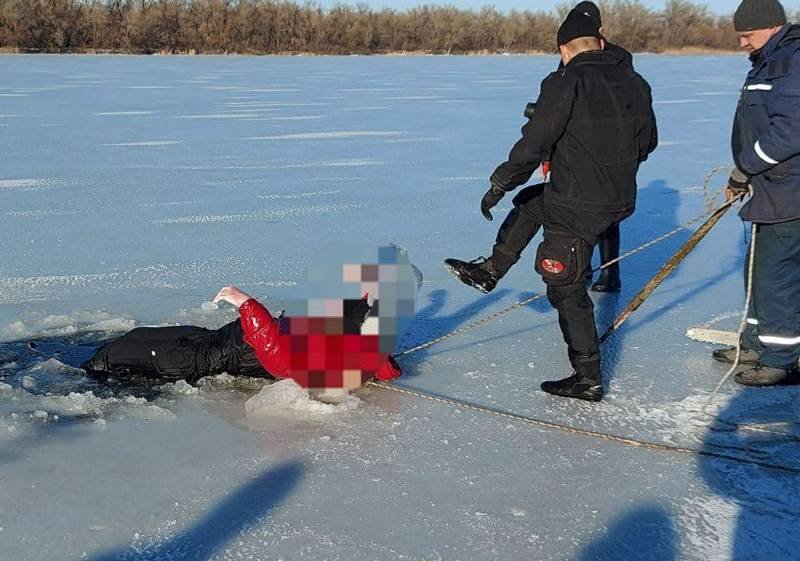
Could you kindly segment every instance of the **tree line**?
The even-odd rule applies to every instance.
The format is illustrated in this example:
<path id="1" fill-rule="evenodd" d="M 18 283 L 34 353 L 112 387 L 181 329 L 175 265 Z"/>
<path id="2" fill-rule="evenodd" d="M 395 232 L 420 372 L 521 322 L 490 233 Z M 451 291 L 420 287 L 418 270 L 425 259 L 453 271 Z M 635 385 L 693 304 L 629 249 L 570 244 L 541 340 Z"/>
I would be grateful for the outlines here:
<path id="1" fill-rule="evenodd" d="M 363 4 L 338 5 L 328 10 L 312 2 L 301 4 L 285 0 L 0 0 L 0 48 L 25 52 L 122 52 L 126 53 L 269 54 L 305 53 L 324 54 L 375 54 L 405 52 L 445 53 L 554 52 L 557 27 L 571 6 L 564 4 L 550 12 L 513 10 L 505 14 L 490 6 L 475 11 L 448 6 L 423 5 L 402 11 L 389 9 L 373 10 Z M 685 0 L 669 0 L 663 10 L 651 10 L 636 0 L 600 1 L 606 37 L 634 52 L 685 49 L 735 50 L 738 45 L 730 16 L 715 15 L 705 6 Z"/>

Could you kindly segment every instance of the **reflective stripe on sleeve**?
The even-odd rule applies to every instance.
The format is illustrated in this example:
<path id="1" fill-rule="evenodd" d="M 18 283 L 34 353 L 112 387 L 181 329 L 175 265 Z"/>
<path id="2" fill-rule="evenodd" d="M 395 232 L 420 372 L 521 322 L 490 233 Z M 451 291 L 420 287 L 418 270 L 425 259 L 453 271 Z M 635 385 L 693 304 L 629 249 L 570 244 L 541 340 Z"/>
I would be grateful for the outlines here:
<path id="1" fill-rule="evenodd" d="M 753 84 L 746 86 L 746 89 L 750 91 L 771 91 L 773 88 L 773 86 L 769 84 Z"/>
<path id="2" fill-rule="evenodd" d="M 785 337 L 765 335 L 759 335 L 758 338 L 761 343 L 770 345 L 787 346 L 791 346 L 800 344 L 800 336 L 796 337 Z"/>
<path id="3" fill-rule="evenodd" d="M 769 164 L 775 165 L 779 163 L 779 162 L 769 157 L 763 150 L 760 145 L 760 141 L 756 141 L 754 148 L 757 155 L 765 162 Z"/>

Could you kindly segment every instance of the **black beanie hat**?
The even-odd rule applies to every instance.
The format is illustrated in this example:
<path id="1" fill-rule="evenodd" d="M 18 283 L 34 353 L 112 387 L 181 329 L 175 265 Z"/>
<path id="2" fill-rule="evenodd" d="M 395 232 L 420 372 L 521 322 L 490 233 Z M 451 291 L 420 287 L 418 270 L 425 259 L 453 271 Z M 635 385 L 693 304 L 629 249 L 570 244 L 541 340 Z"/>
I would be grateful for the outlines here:
<path id="1" fill-rule="evenodd" d="M 570 42 L 575 39 L 582 37 L 592 37 L 601 38 L 599 28 L 594 21 L 583 13 L 573 9 L 569 13 L 557 32 L 557 47 Z"/>
<path id="2" fill-rule="evenodd" d="M 588 1 L 582 1 L 577 4 L 572 10 L 581 13 L 592 19 L 598 28 L 602 27 L 602 23 L 601 18 L 600 11 L 598 7 L 594 2 Z"/>
<path id="3" fill-rule="evenodd" d="M 786 24 L 787 20 L 784 8 L 778 0 L 743 0 L 737 9 L 734 15 L 734 27 L 737 32 L 743 32 L 778 27 Z"/>

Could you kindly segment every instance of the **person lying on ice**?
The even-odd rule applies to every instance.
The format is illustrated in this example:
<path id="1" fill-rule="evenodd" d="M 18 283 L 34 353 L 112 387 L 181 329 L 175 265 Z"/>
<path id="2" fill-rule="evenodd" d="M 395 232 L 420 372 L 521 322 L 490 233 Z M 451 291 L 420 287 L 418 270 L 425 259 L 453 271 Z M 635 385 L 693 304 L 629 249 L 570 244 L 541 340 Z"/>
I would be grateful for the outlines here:
<path id="1" fill-rule="evenodd" d="M 265 306 L 236 287 L 225 287 L 216 295 L 215 302 L 228 302 L 239 309 L 240 318 L 216 330 L 192 326 L 138 328 L 100 347 L 82 366 L 89 374 L 114 376 L 139 375 L 165 381 L 185 380 L 191 383 L 205 376 L 224 373 L 251 377 L 290 378 L 316 394 L 334 395 L 357 388 L 370 379 L 391 380 L 402 373 L 391 355 L 413 319 L 415 296 L 422 283 L 422 274 L 410 261 L 406 251 L 395 244 L 376 248 L 329 248 L 311 262 L 304 288 L 308 299 L 288 301 L 288 314 L 274 318 Z M 354 259 L 338 259 L 342 251 Z M 341 297 L 330 299 L 331 292 Z"/>
<path id="2" fill-rule="evenodd" d="M 227 302 L 239 309 L 240 318 L 216 330 L 190 326 L 136 328 L 126 334 L 103 345 L 81 367 L 91 375 L 139 375 L 165 381 L 184 380 L 194 382 L 205 376 L 225 373 L 250 377 L 291 378 L 301 386 L 313 391 L 351 390 L 374 378 L 385 381 L 402 375 L 399 366 L 386 350 L 381 348 L 381 337 L 368 318 L 376 306 L 370 306 L 366 296 L 359 300 L 327 300 L 327 308 L 334 311 L 326 317 L 274 317 L 264 305 L 238 288 L 230 286 L 221 289 L 214 299 L 214 303 Z"/>

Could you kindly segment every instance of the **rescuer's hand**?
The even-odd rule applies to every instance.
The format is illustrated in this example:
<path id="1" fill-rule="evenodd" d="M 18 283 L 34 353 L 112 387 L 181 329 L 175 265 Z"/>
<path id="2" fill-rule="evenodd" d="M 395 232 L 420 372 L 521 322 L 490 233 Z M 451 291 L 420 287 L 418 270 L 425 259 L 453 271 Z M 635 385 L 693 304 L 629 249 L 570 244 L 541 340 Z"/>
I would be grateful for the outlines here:
<path id="1" fill-rule="evenodd" d="M 493 217 L 490 210 L 498 204 L 505 194 L 506 192 L 493 184 L 483 197 L 481 203 L 481 212 L 488 221 L 492 221 Z"/>
<path id="2" fill-rule="evenodd" d="M 725 190 L 725 198 L 727 202 L 737 199 L 741 200 L 750 192 L 749 179 L 742 171 L 735 167 L 728 180 L 728 184 Z"/>

